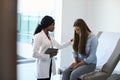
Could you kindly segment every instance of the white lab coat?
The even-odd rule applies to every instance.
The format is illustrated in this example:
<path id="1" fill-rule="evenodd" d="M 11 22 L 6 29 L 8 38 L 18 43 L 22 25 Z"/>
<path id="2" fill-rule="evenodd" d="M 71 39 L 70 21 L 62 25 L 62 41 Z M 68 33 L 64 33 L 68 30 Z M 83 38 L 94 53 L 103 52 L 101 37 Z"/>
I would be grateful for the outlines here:
<path id="1" fill-rule="evenodd" d="M 62 45 L 58 44 L 51 36 L 51 40 L 50 41 L 43 30 L 42 31 L 34 36 L 33 49 L 33 57 L 36 58 L 37 58 L 37 78 L 49 78 L 49 74 L 50 64 L 51 59 L 49 54 L 45 54 L 45 52 L 48 48 L 55 47 L 59 49 L 63 48 L 71 44 L 71 41 L 70 40 L 64 44 Z M 52 57 L 52 73 L 55 74 L 56 74 L 55 61 L 54 57 L 53 59 Z"/>

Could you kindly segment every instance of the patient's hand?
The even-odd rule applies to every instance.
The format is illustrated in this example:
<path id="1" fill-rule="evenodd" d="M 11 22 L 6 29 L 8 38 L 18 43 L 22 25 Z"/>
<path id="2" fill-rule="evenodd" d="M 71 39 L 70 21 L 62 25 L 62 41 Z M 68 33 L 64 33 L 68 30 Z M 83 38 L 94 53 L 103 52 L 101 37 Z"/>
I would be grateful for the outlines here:
<path id="1" fill-rule="evenodd" d="M 72 63 L 70 67 L 72 69 L 74 69 L 77 64 L 78 63 Z"/>

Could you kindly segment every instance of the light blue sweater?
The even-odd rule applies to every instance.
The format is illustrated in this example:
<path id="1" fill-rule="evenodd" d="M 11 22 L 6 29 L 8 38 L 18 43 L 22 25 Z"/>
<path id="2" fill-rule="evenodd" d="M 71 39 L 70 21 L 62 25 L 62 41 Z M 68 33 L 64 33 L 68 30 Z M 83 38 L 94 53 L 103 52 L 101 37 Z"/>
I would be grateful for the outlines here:
<path id="1" fill-rule="evenodd" d="M 74 57 L 78 57 L 78 61 L 82 61 L 83 60 L 88 64 L 96 64 L 97 62 L 96 51 L 98 43 L 98 39 L 94 34 L 90 34 L 88 37 L 87 43 L 86 46 L 86 55 L 84 56 L 80 54 L 78 54 L 74 52 L 73 53 Z"/>

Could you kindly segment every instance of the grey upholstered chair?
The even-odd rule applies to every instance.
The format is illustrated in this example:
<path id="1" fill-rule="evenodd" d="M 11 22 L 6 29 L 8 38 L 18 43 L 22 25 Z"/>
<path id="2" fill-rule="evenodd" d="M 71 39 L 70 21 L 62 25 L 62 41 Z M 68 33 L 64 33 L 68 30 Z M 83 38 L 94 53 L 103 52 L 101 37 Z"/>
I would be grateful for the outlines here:
<path id="1" fill-rule="evenodd" d="M 104 35 L 102 35 L 104 32 L 101 33 L 100 31 L 99 38 L 102 36 L 104 36 L 103 39 L 104 40 L 106 40 L 102 42 L 103 45 L 98 47 L 97 49 L 100 51 L 99 49 L 103 50 L 99 47 L 109 46 L 108 47 L 112 45 L 112 43 L 114 43 L 115 40 L 115 45 L 113 45 L 114 47 L 114 48 L 107 60 L 103 65 L 101 69 L 96 71 L 94 71 L 90 73 L 83 75 L 82 80 L 107 80 L 107 78 L 111 75 L 114 70 L 120 59 L 120 33 L 110 33 L 109 35 L 109 31 L 108 33 L 107 31 L 108 37 L 105 32 L 105 37 Z M 107 52 L 108 51 L 109 53 L 109 50 L 112 50 L 110 49 L 105 51 Z M 114 39 L 112 40 L 114 41 L 110 42 L 111 40 L 109 39 Z M 109 44 L 104 43 L 106 42 Z M 104 55 L 103 59 L 105 57 Z M 116 37 L 116 41 L 115 39 Z M 99 44 L 101 44 L 100 42 Z M 111 45 L 109 45 L 110 43 Z M 99 57 L 98 55 L 97 57 Z"/>

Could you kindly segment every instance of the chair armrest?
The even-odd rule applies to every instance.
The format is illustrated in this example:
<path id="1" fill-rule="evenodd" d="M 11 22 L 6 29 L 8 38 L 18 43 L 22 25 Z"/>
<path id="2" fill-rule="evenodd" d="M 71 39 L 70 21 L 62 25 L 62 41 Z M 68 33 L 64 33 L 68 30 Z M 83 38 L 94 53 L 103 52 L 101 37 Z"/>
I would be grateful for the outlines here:
<path id="1" fill-rule="evenodd" d="M 106 80 L 108 76 L 106 72 L 96 71 L 89 73 L 84 75 L 83 78 L 83 80 Z"/>

